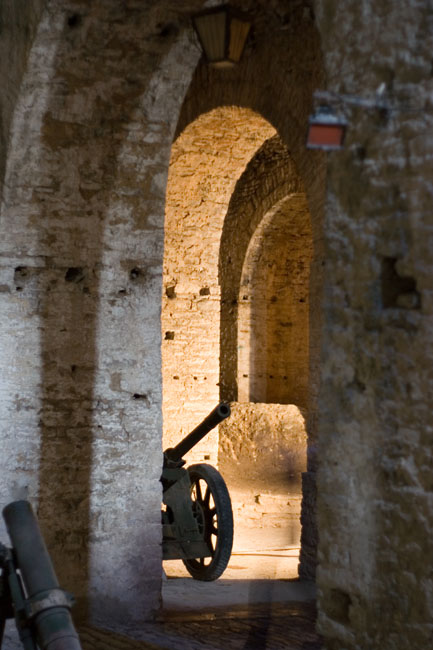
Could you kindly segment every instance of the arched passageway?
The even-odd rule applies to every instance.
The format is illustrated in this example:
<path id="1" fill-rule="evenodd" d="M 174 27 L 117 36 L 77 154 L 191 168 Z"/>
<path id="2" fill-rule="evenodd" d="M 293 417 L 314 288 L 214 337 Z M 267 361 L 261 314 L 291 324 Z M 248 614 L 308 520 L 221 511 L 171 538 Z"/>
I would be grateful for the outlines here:
<path id="1" fill-rule="evenodd" d="M 247 164 L 264 142 L 275 134 L 274 128 L 257 114 L 248 109 L 233 107 L 223 107 L 204 114 L 187 127 L 173 144 L 167 188 L 162 316 L 162 350 L 164 446 L 170 446 L 202 419 L 219 399 L 220 354 L 219 349 L 221 292 L 218 271 L 221 237 L 228 205 L 236 184 Z M 215 431 L 191 451 L 190 460 L 202 460 L 206 458 L 217 463 L 218 439 Z"/>
<path id="2" fill-rule="evenodd" d="M 287 148 L 277 135 L 266 142 L 251 161 L 237 185 L 231 200 L 224 227 L 220 256 L 220 273 L 222 289 L 221 314 L 221 393 L 231 397 L 233 416 L 220 427 L 220 467 L 227 477 L 235 498 L 239 545 L 263 553 L 273 548 L 287 549 L 286 561 L 279 560 L 278 572 L 273 566 L 268 575 L 297 575 L 297 562 L 294 558 L 300 546 L 301 477 L 306 468 L 306 419 L 309 400 L 309 280 L 313 249 L 311 219 L 302 181 Z"/>
<path id="3" fill-rule="evenodd" d="M 309 580 L 315 575 L 317 539 L 315 519 L 315 480 L 317 465 L 316 445 L 321 317 L 323 240 L 322 219 L 324 188 L 324 168 L 321 154 L 307 152 L 304 143 L 306 123 L 311 106 L 311 91 L 318 84 L 321 75 L 319 43 L 310 12 L 293 10 L 288 33 L 276 30 L 274 18 L 261 5 L 257 7 L 255 43 L 241 63 L 231 70 L 217 71 L 201 61 L 195 70 L 181 110 L 175 136 L 180 140 L 186 131 L 215 109 L 235 107 L 252 111 L 273 127 L 274 131 L 251 151 L 251 158 L 246 157 L 236 178 L 240 187 L 251 164 L 255 169 L 256 178 L 249 193 L 241 198 L 250 217 L 239 227 L 229 218 L 237 192 L 226 195 L 224 227 L 220 214 L 218 223 L 223 227 L 219 251 L 235 250 L 235 254 L 220 258 L 219 285 L 214 296 L 218 296 L 213 305 L 210 285 L 200 283 L 194 288 L 199 297 L 188 303 L 192 310 L 215 315 L 213 326 L 220 326 L 220 340 L 213 343 L 213 350 L 220 353 L 218 377 L 215 353 L 210 364 L 205 360 L 204 367 L 216 373 L 209 384 L 207 373 L 202 373 L 215 395 L 233 403 L 238 401 L 238 319 L 237 308 L 242 270 L 249 242 L 260 221 L 279 201 L 292 194 L 303 191 L 308 199 L 314 255 L 311 270 L 309 293 L 310 328 L 308 366 L 308 406 L 303 413 L 297 412 L 299 437 L 303 451 L 299 470 L 305 469 L 302 476 L 303 492 L 302 500 L 303 542 L 301 557 L 301 575 Z M 175 429 L 184 433 L 200 419 L 196 417 L 186 426 L 175 416 L 177 405 L 168 403 L 164 395 L 165 446 L 174 442 Z M 216 460 L 218 436 L 216 432 L 197 448 L 191 460 Z M 176 301 L 176 290 L 173 277 L 166 276 L 167 284 L 163 290 L 163 312 Z M 175 350 L 176 330 L 164 321 L 162 332 L 164 357 L 168 349 Z M 174 365 L 166 383 L 180 382 L 180 362 L 169 355 Z M 254 202 L 257 187 L 265 188 L 258 212 Z M 238 232 L 248 231 L 240 251 Z M 189 381 L 197 385 L 201 374 L 192 372 Z M 200 415 L 205 415 L 215 402 L 207 402 Z M 188 409 L 196 416 L 199 405 L 198 400 Z M 186 394 L 179 390 L 177 402 L 181 405 Z M 267 29 L 275 35 L 271 43 L 265 35 Z M 308 444 L 307 463 L 305 467 L 305 440 Z M 220 318 L 216 308 L 217 300 L 221 303 Z M 306 60 L 304 55 L 307 43 L 309 54 Z M 273 149 L 273 155 L 267 156 L 267 149 Z M 167 426 L 170 417 L 175 427 Z M 296 517 L 299 521 L 299 497 Z M 273 65 L 277 57 L 281 66 Z M 233 415 L 230 419 L 232 431 L 234 422 Z M 167 409 L 174 409 L 167 418 Z M 199 353 L 205 354 L 204 346 Z"/>
<path id="4" fill-rule="evenodd" d="M 253 154 L 277 132 L 298 166 L 309 195 L 316 249 L 320 248 L 323 175 L 320 156 L 305 153 L 302 139 L 313 90 L 320 77 L 320 50 L 312 14 L 301 5 L 279 12 L 269 11 L 266 2 L 251 6 L 255 29 L 247 57 L 233 71 L 212 71 L 202 62 L 190 28 L 190 14 L 201 7 L 201 1 L 147 5 L 113 0 L 65 3 L 51 0 L 34 3 L 31 25 L 23 15 L 20 71 L 10 78 L 17 83 L 26 68 L 19 92 L 11 92 L 1 135 L 11 124 L 7 161 L 1 161 L 6 174 L 1 208 L 2 312 L 1 360 L 4 368 L 3 439 L 7 451 L 0 482 L 5 501 L 26 495 L 35 504 L 63 584 L 76 593 L 82 611 L 99 623 L 119 626 L 151 616 L 160 601 L 160 516 L 161 416 L 160 326 L 163 226 L 166 179 L 174 131 L 183 132 L 195 119 L 224 104 L 254 113 L 270 132 L 261 136 L 253 121 L 245 138 L 245 152 L 224 199 L 226 211 L 234 185 Z M 197 310 L 212 310 L 212 285 L 199 281 Z M 223 388 L 218 366 L 212 369 L 215 395 Z M 214 270 L 217 277 L 218 251 L 214 250 Z"/>
<path id="5" fill-rule="evenodd" d="M 313 245 L 309 210 L 302 181 L 286 148 L 271 125 L 253 111 L 236 107 L 222 107 L 201 115 L 182 132 L 173 145 L 167 190 L 162 321 L 164 447 L 173 446 L 200 421 L 220 398 L 232 403 L 232 417 L 221 426 L 221 442 L 216 429 L 186 456 L 189 462 L 219 462 L 231 488 L 235 514 L 235 549 L 240 550 L 245 532 L 250 538 L 253 531 L 244 529 L 245 519 L 251 519 L 259 545 L 299 547 L 300 531 L 301 474 L 306 468 L 306 439 L 305 418 L 308 400 L 309 370 L 309 275 Z M 277 518 L 279 531 L 270 539 Z M 287 508 L 288 490 L 293 503 Z M 261 505 L 257 493 L 264 494 Z"/>
<path id="6" fill-rule="evenodd" d="M 203 0 L 152 2 L 105 0 L 5 0 L 0 3 L 0 76 L 2 91 L 0 131 L 1 226 L 0 249 L 1 470 L 0 487 L 3 503 L 27 496 L 36 507 L 62 583 L 98 623 L 121 629 L 125 622 L 138 626 L 159 606 L 161 575 L 160 548 L 161 383 L 160 320 L 165 184 L 174 132 L 181 133 L 197 118 L 222 105 L 249 108 L 272 124 L 297 167 L 308 198 L 314 249 L 310 281 L 308 440 L 308 465 L 303 477 L 303 575 L 314 575 L 317 541 L 315 498 L 319 454 L 320 591 L 320 628 L 329 647 L 431 647 L 432 589 L 424 558 L 431 556 L 431 313 L 432 309 L 431 234 L 431 6 L 426 2 L 232 0 L 231 5 L 249 9 L 253 26 L 244 59 L 232 70 L 212 70 L 202 61 L 191 28 L 191 15 L 203 7 Z M 353 110 L 345 151 L 329 157 L 326 223 L 323 219 L 325 156 L 305 150 L 304 137 L 314 89 L 326 87 L 333 92 L 373 98 L 378 87 L 388 89 L 392 112 Z M 220 391 L 229 401 L 238 401 L 237 339 L 221 341 Z M 290 194 L 273 198 L 262 216 Z M 237 333 L 237 316 L 225 314 L 235 325 L 226 330 Z M 326 249 L 326 282 L 321 282 Z"/>
<path id="7" fill-rule="evenodd" d="M 290 403 L 306 408 L 308 403 L 309 355 L 309 279 L 312 256 L 312 239 L 309 212 L 305 194 L 299 192 L 283 199 L 263 218 L 250 243 L 244 263 L 239 296 L 238 337 L 239 356 L 238 363 L 238 401 L 264 402 L 285 404 Z"/>

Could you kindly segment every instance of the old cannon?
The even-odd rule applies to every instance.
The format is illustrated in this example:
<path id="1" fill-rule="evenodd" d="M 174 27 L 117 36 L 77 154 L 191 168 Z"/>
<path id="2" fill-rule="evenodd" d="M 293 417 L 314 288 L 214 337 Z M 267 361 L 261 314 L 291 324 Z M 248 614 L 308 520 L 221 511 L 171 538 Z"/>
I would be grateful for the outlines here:
<path id="1" fill-rule="evenodd" d="M 230 497 L 225 483 L 221 475 L 213 466 L 204 463 L 194 464 L 185 469 L 183 456 L 189 451 L 208 433 L 230 414 L 230 405 L 221 402 L 198 426 L 175 447 L 165 450 L 162 475 L 163 495 L 162 521 L 163 527 L 163 559 L 181 559 L 191 576 L 197 580 L 210 581 L 217 579 L 224 572 L 230 557 L 233 539 L 233 518 Z"/>
<path id="2" fill-rule="evenodd" d="M 20 640 L 25 650 L 81 650 L 81 645 L 69 611 L 74 601 L 72 595 L 64 591 L 60 587 L 36 518 L 28 500 L 13 501 L 3 509 L 3 515 L 12 545 L 10 549 L 0 543 L 0 648 L 2 645 L 5 623 L 8 618 L 15 618 L 16 625 Z"/>

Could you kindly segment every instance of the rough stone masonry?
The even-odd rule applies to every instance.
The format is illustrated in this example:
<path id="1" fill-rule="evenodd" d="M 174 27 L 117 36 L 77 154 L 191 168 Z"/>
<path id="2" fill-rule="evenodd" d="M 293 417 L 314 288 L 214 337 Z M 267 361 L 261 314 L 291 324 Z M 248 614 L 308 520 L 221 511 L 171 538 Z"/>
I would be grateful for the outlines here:
<path id="1" fill-rule="evenodd" d="M 250 13 L 254 28 L 241 64 L 228 71 L 206 67 L 191 28 L 190 15 L 203 7 L 202 0 L 94 0 L 3 0 L 0 6 L 0 197 L 0 369 L 1 503 L 26 496 L 34 503 L 63 586 L 77 594 L 80 612 L 102 626 L 123 629 L 150 617 L 159 606 L 161 573 L 160 484 L 162 424 L 161 305 L 170 298 L 163 283 L 164 220 L 170 157 L 186 131 L 221 107 L 249 112 L 253 140 L 238 153 L 234 142 L 230 160 L 241 157 L 218 216 L 224 242 L 230 231 L 230 195 L 253 168 L 265 182 L 254 212 L 254 194 L 246 211 L 257 226 L 277 204 L 296 192 L 308 200 L 312 244 L 308 304 L 308 379 L 302 386 L 309 442 L 304 486 L 301 574 L 313 578 L 317 561 L 319 627 L 327 648 L 400 650 L 431 647 L 433 630 L 432 520 L 432 254 L 432 59 L 433 9 L 429 1 L 352 0 L 234 1 L 233 5 Z M 349 128 L 344 151 L 329 156 L 305 150 L 304 138 L 315 88 L 370 98 L 383 83 L 390 110 L 337 107 L 347 112 Z M 219 345 L 220 365 L 212 360 L 213 391 L 236 402 L 239 368 L 234 355 L 236 337 L 230 336 Z M 241 278 L 246 245 L 222 284 L 196 284 L 207 310 L 214 314 L 213 291 L 234 299 L 230 278 Z M 291 172 L 282 179 L 258 153 L 274 137 L 280 138 Z M 228 265 L 229 249 L 215 244 L 212 259 Z M 253 126 L 261 121 L 269 131 L 261 141 Z M 229 316 L 237 326 L 237 309 Z"/>

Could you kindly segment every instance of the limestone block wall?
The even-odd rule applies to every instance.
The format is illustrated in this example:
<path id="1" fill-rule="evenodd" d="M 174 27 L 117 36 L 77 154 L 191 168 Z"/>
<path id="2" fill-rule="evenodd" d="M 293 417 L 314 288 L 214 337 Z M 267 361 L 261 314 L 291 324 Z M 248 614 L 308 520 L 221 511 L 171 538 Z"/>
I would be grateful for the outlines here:
<path id="1" fill-rule="evenodd" d="M 433 42 L 433 17 L 430 2 L 335 1 L 316 2 L 317 22 L 321 32 L 329 90 L 372 98 L 379 85 L 385 83 L 391 111 L 347 109 L 350 125 L 344 151 L 330 156 L 326 216 L 326 271 L 324 340 L 319 435 L 320 471 L 318 485 L 319 540 L 319 626 L 328 648 L 399 650 L 432 646 L 433 576 L 431 571 L 433 510 L 432 489 L 432 373 L 431 335 L 432 331 L 432 165 L 433 87 L 431 57 Z"/>
<path id="2" fill-rule="evenodd" d="M 306 455 L 307 437 L 304 412 L 293 404 L 243 403 L 231 403 L 231 416 L 220 425 L 219 468 L 229 489 L 234 516 L 234 548 L 240 550 L 287 546 L 299 547 L 300 540 L 301 490 L 301 478 L 306 469 Z"/>
<path id="3" fill-rule="evenodd" d="M 62 585 L 75 593 L 78 601 L 76 615 L 89 615 L 95 623 L 121 628 L 149 617 L 159 607 L 161 570 L 160 527 L 161 416 L 160 313 L 165 188 L 171 143 L 180 106 L 199 53 L 192 43 L 187 2 L 177 12 L 176 28 L 172 25 L 173 7 L 131 2 L 60 2 L 48 1 L 31 46 L 25 42 L 22 49 L 30 52 L 27 63 L 8 70 L 18 87 L 22 68 L 27 67 L 11 117 L 0 219 L 0 269 L 1 331 L 0 335 L 2 459 L 0 489 L 2 505 L 16 498 L 29 498 L 37 512 Z"/>

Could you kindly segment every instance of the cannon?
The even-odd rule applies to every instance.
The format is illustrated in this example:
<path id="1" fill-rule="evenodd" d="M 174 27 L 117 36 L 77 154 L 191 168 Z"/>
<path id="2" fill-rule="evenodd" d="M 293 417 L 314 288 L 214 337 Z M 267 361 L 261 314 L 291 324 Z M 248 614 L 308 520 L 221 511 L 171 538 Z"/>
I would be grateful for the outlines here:
<path id="1" fill-rule="evenodd" d="M 164 451 L 164 463 L 161 479 L 163 490 L 162 522 L 163 528 L 163 559 L 181 559 L 191 576 L 197 580 L 213 581 L 222 575 L 230 558 L 233 540 L 233 518 L 230 497 L 222 475 L 210 464 L 200 463 L 184 468 L 185 462 L 183 456 L 224 419 L 230 415 L 230 405 L 221 402 L 200 424 L 177 445 Z"/>
<path id="2" fill-rule="evenodd" d="M 1 648 L 6 618 L 14 618 L 22 645 L 27 650 L 81 650 L 80 642 L 69 611 L 74 601 L 72 596 L 60 588 L 36 518 L 28 501 L 22 500 L 12 502 L 4 508 L 3 515 L 12 544 L 12 549 L 0 544 L 0 646 Z"/>

